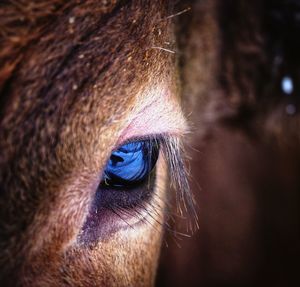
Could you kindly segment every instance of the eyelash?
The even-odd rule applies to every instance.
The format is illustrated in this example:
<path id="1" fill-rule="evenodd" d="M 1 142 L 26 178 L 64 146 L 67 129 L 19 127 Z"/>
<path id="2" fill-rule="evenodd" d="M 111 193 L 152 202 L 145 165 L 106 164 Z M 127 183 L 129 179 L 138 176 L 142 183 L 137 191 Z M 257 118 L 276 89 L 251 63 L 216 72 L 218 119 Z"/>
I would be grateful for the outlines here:
<path id="1" fill-rule="evenodd" d="M 117 231 L 111 226 L 108 227 L 109 231 L 102 231 L 101 227 L 107 223 L 109 216 L 109 212 L 127 223 L 124 219 L 122 215 L 140 218 L 140 213 L 146 211 L 150 217 L 154 217 L 148 209 L 150 205 L 152 212 L 157 214 L 160 207 L 160 203 L 155 202 L 154 193 L 156 189 L 156 166 L 154 166 L 152 171 L 148 175 L 147 179 L 132 185 L 128 187 L 124 186 L 119 187 L 108 185 L 102 180 L 95 195 L 94 201 L 85 224 L 84 225 L 78 241 L 84 244 L 89 244 L 95 242 L 113 232 Z M 187 174 L 182 156 L 182 149 L 180 140 L 177 138 L 162 134 L 164 135 L 155 135 L 142 138 L 136 138 L 128 140 L 112 151 L 111 155 L 122 147 L 131 144 L 143 141 L 148 141 L 159 147 L 159 152 L 167 164 L 172 187 L 176 190 L 176 197 L 177 211 L 181 216 L 190 215 L 191 220 L 188 228 L 192 231 L 197 221 L 196 214 L 194 207 L 194 201 L 189 189 Z M 98 215 L 102 212 L 102 216 Z"/>

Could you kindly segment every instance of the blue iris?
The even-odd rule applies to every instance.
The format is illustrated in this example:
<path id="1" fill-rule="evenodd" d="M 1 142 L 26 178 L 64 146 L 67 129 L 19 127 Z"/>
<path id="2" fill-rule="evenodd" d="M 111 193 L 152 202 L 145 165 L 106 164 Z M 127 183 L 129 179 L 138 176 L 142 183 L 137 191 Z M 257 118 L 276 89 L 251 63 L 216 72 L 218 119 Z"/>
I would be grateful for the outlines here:
<path id="1" fill-rule="evenodd" d="M 113 151 L 107 164 L 104 171 L 101 183 L 102 187 L 112 188 L 117 187 L 130 187 L 135 186 L 143 181 L 148 178 L 157 161 L 159 152 L 159 146 L 156 140 L 144 140 L 136 141 L 125 144 L 120 147 L 115 151 Z"/>

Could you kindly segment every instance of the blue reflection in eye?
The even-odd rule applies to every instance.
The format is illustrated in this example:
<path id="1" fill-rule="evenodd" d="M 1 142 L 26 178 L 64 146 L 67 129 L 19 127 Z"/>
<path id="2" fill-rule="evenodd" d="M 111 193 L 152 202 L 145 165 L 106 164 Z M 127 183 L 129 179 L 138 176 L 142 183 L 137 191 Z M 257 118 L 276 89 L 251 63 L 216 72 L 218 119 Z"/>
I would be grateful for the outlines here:
<path id="1" fill-rule="evenodd" d="M 120 187 L 131 187 L 136 185 L 142 182 L 149 177 L 150 173 L 154 167 L 158 158 L 159 150 L 159 145 L 157 141 L 149 139 L 150 140 L 144 140 L 132 142 L 125 144 L 120 147 L 115 151 L 113 151 L 104 171 L 101 183 L 101 187 L 107 188 Z"/>

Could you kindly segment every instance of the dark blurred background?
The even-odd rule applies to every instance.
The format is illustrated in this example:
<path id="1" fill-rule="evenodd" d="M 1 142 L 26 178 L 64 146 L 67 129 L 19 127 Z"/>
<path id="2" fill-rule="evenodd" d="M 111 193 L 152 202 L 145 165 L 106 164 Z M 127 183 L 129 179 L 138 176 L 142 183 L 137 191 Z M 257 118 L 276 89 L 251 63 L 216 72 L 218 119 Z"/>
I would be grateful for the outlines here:
<path id="1" fill-rule="evenodd" d="M 196 200 L 200 228 L 190 237 L 178 236 L 177 240 L 172 233 L 167 232 L 167 242 L 164 246 L 156 286 L 291 286 L 298 285 L 299 247 L 300 138 L 299 110 L 300 56 L 300 1 L 286 1 L 201 0 L 178 2 L 177 11 L 192 8 L 176 18 L 179 46 L 179 66 L 185 110 L 191 123 L 192 131 L 187 147 L 190 156 L 191 186 Z M 288 94 L 282 87 L 284 77 L 290 77 L 293 84 L 292 92 Z M 184 223 L 177 220 L 173 229 L 183 230 Z"/>

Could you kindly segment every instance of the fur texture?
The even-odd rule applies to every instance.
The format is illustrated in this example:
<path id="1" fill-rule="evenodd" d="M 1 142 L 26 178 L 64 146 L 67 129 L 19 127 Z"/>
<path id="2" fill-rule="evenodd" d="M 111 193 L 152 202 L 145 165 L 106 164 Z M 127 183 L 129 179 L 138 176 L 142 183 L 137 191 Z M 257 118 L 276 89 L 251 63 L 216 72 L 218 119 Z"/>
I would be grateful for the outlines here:
<path id="1" fill-rule="evenodd" d="M 1 52 L 0 56 L 1 102 L 1 120 L 0 163 L 1 167 L 0 218 L 0 253 L 1 285 L 10 286 L 146 286 L 153 285 L 163 229 L 160 224 L 144 225 L 127 237 L 122 232 L 111 236 L 109 240 L 100 241 L 96 247 L 81 247 L 76 244 L 76 240 L 85 219 L 104 165 L 139 101 L 140 94 L 153 86 L 164 84 L 171 93 L 171 101 L 176 102 L 175 56 L 153 47 L 163 47 L 167 44 L 171 50 L 173 44 L 172 21 L 166 18 L 172 12 L 172 6 L 166 1 L 48 1 L 2 1 L 0 6 Z M 162 217 L 163 205 L 157 216 Z M 164 178 L 158 186 L 164 187 Z M 163 187 L 160 196 L 164 197 Z"/>
<path id="2" fill-rule="evenodd" d="M 169 242 L 170 247 L 164 255 L 157 284 L 165 286 L 288 286 L 297 276 L 299 225 L 299 173 L 300 169 L 299 108 L 299 0 L 260 1 L 232 0 L 197 0 L 179 1 L 174 11 L 174 1 L 73 1 L 54 0 L 32 1 L 23 0 L 15 1 L 6 0 L 0 2 L 0 110 L 0 256 L 0 286 L 153 286 L 163 231 L 160 222 L 166 223 L 167 176 L 165 162 L 159 160 L 157 185 L 155 197 L 160 206 L 158 214 L 149 208 L 154 218 L 148 217 L 152 224 L 140 224 L 134 229 L 115 233 L 94 246 L 79 246 L 76 240 L 87 215 L 101 172 L 111 150 L 122 136 L 135 112 L 143 119 L 143 109 L 152 105 L 145 101 L 155 86 L 166 88 L 171 96 L 159 101 L 151 97 L 150 102 L 156 103 L 144 118 L 154 111 L 168 111 L 168 115 L 158 119 L 172 118 L 173 131 L 183 133 L 173 126 L 182 122 L 178 101 L 178 84 L 176 72 L 176 57 L 178 57 L 180 82 L 184 108 L 192 127 L 191 145 L 200 152 L 192 151 L 191 164 L 192 186 L 199 206 L 198 210 L 200 229 L 191 240 L 181 241 L 181 249 Z M 292 78 L 294 85 L 293 93 L 286 95 L 281 86 L 284 75 Z M 150 131 L 136 119 L 135 126 L 145 127 L 138 132 Z M 176 22 L 177 40 L 173 34 L 173 22 Z M 164 104 L 175 109 L 162 109 Z M 156 127 L 167 127 L 159 123 Z"/>

